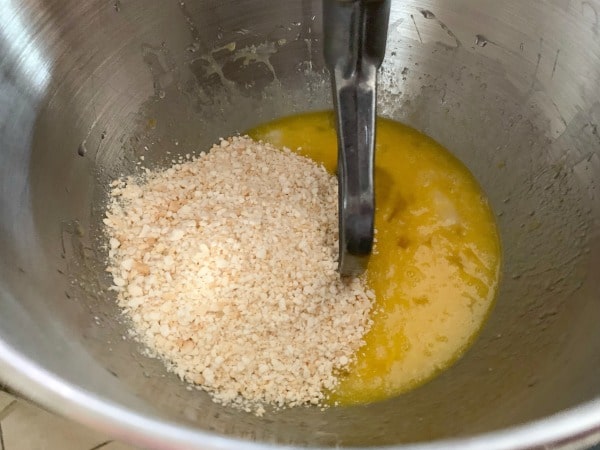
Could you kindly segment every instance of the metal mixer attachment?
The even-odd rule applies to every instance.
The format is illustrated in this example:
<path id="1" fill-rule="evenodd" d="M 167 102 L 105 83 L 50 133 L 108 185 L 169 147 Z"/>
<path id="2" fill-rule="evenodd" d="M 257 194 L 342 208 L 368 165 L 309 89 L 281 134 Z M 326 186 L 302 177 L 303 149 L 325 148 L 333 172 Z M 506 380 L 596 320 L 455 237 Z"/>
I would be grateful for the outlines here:
<path id="1" fill-rule="evenodd" d="M 374 237 L 374 160 L 377 71 L 384 58 L 391 0 L 323 0 L 324 51 L 326 63 L 331 74 L 336 117 L 338 141 L 339 225 L 339 271 L 342 276 L 357 276 L 365 271 L 372 249 Z"/>

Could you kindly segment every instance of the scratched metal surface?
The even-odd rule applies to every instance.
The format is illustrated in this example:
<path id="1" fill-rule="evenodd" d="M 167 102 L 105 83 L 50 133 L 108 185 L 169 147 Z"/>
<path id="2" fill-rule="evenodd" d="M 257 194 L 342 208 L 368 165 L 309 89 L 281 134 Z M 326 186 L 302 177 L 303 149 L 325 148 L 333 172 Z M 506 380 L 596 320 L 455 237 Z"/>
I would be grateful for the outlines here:
<path id="1" fill-rule="evenodd" d="M 600 288 L 597 274 L 600 263 L 598 180 L 600 176 L 599 120 L 600 50 L 596 1 L 562 0 L 450 0 L 399 1 L 393 2 L 389 42 L 380 85 L 379 113 L 413 125 L 443 143 L 467 164 L 484 187 L 497 214 L 505 250 L 503 279 L 497 307 L 476 345 L 452 369 L 425 386 L 397 399 L 358 408 L 319 410 L 300 408 L 255 417 L 218 406 L 200 392 L 189 390 L 130 341 L 107 285 L 99 228 L 107 179 L 130 172 L 141 154 L 149 167 L 167 163 L 173 155 L 202 150 L 217 139 L 281 115 L 329 107 L 330 94 L 321 54 L 320 2 L 243 0 L 167 2 L 156 0 L 99 1 L 49 0 L 0 1 L 0 377 L 17 390 L 54 411 L 138 445 L 157 448 L 251 448 L 267 442 L 303 446 L 396 446 L 400 448 L 541 448 L 582 447 L 600 439 Z"/>

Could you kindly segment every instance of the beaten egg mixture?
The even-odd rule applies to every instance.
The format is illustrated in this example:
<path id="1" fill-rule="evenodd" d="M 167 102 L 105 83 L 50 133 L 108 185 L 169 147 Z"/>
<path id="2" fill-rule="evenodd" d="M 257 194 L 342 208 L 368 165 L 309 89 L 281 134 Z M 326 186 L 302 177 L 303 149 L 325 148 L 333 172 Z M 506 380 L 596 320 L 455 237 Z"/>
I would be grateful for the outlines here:
<path id="1" fill-rule="evenodd" d="M 499 238 L 493 214 L 478 183 L 465 166 L 442 146 L 420 132 L 396 122 L 379 118 L 377 124 L 377 140 L 375 157 L 376 209 L 375 221 L 377 242 L 365 276 L 376 297 L 372 313 L 373 325 L 365 337 L 366 344 L 359 350 L 354 364 L 348 372 L 340 375 L 340 384 L 329 396 L 333 404 L 348 405 L 372 402 L 395 396 L 424 383 L 452 364 L 467 348 L 479 332 L 492 306 L 497 288 L 501 255 Z M 337 146 L 334 119 L 332 112 L 317 112 L 287 117 L 263 125 L 247 132 L 252 138 L 292 149 L 323 164 L 329 171 L 334 172 L 337 165 Z"/>

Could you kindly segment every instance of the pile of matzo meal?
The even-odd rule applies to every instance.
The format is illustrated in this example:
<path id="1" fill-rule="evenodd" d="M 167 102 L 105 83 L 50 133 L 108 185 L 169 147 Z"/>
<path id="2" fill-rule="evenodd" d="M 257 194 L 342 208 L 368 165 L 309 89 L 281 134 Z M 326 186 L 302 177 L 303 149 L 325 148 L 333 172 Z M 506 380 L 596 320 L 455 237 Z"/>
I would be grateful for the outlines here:
<path id="1" fill-rule="evenodd" d="M 280 407 L 308 404 L 322 405 L 327 392 L 335 388 L 338 374 L 350 365 L 370 324 L 369 313 L 373 296 L 363 279 L 342 280 L 336 270 L 338 257 L 337 182 L 323 167 L 286 149 L 281 150 L 246 137 L 234 137 L 222 141 L 207 153 L 180 161 L 167 170 L 147 171 L 143 176 L 114 181 L 111 186 L 111 198 L 104 221 L 109 239 L 109 267 L 120 306 L 131 321 L 134 335 L 184 380 L 210 393 L 215 401 L 261 414 L 265 405 Z"/>

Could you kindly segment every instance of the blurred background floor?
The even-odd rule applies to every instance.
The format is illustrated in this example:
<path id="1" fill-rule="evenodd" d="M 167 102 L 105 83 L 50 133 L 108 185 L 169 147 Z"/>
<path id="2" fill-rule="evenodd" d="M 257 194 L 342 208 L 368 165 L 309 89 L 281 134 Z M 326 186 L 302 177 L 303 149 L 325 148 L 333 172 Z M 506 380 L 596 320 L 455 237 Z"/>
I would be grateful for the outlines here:
<path id="1" fill-rule="evenodd" d="M 113 440 L 102 434 L 45 411 L 21 399 L 16 398 L 6 392 L 0 391 L 0 450 L 136 450 L 136 448 Z"/>

